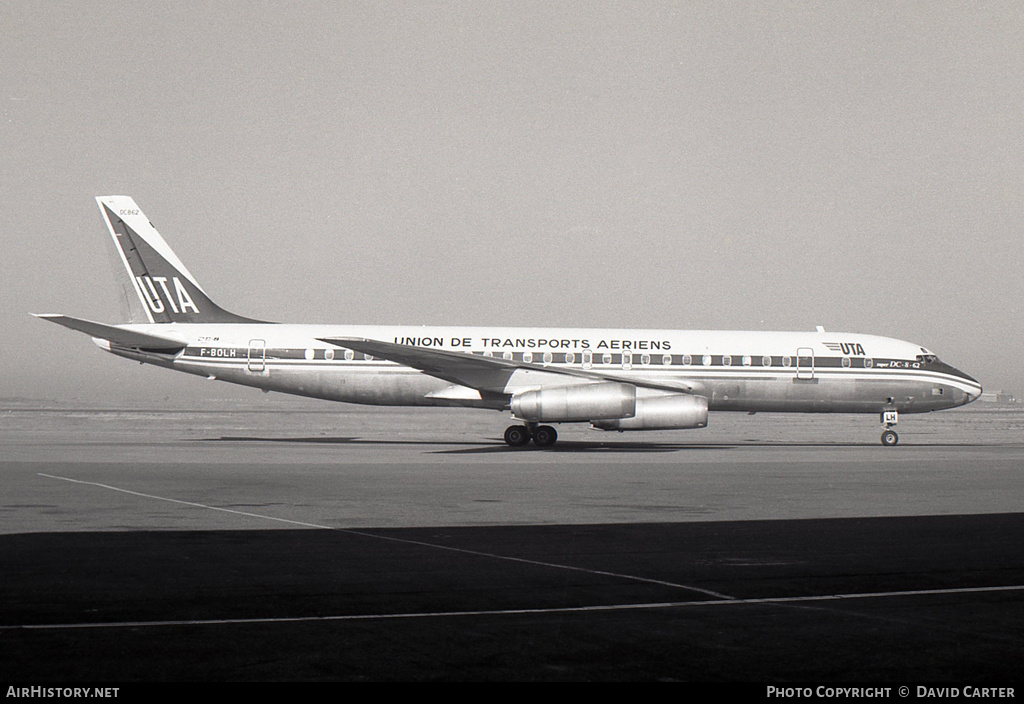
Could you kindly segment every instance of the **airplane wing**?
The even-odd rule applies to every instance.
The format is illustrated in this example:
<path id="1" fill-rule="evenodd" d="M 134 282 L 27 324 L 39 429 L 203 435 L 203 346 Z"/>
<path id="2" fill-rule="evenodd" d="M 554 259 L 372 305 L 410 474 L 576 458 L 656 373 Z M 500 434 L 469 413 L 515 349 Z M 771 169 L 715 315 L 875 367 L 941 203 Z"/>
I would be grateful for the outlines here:
<path id="1" fill-rule="evenodd" d="M 186 342 L 174 338 L 144 333 L 110 325 L 58 314 L 33 314 L 35 317 L 51 321 L 77 331 L 83 332 L 95 338 L 103 339 L 122 347 L 144 349 L 165 352 L 170 352 L 186 348 Z"/>
<path id="2" fill-rule="evenodd" d="M 682 380 L 671 381 L 663 380 L 655 381 L 600 371 L 550 366 L 462 352 L 396 344 L 364 338 L 344 338 L 318 338 L 323 342 L 371 355 L 407 366 L 452 383 L 491 393 L 502 393 L 509 379 L 516 370 L 523 369 L 580 378 L 589 381 L 612 381 L 677 393 L 696 393 L 694 385 Z"/>

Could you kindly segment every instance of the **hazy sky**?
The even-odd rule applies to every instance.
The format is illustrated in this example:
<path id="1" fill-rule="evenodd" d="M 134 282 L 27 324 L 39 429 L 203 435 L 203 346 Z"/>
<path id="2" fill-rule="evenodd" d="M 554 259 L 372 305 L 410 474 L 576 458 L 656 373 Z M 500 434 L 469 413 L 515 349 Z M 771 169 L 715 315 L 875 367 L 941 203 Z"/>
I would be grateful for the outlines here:
<path id="1" fill-rule="evenodd" d="M 0 2 L 0 229 L 4 255 L 0 299 L 1 395 L 100 400 L 230 397 L 256 393 L 121 360 L 99 351 L 85 336 L 30 317 L 29 312 L 58 312 L 108 322 L 122 322 L 111 279 L 110 242 L 93 196 L 131 194 L 211 296 L 228 310 L 269 320 L 316 322 L 758 329 L 826 329 L 880 334 L 916 341 L 995 389 L 1024 393 L 1024 375 L 1014 353 L 1024 348 L 1024 3 L 1006 2 L 422 2 L 26 2 Z"/>

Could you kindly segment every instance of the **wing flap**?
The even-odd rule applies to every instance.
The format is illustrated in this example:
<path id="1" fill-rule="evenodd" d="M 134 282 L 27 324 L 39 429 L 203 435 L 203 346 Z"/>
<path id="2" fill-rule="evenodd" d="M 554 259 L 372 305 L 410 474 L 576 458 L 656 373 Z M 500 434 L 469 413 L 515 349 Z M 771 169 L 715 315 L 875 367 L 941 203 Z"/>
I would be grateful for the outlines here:
<path id="1" fill-rule="evenodd" d="M 509 379 L 519 366 L 509 361 L 452 351 L 402 345 L 363 338 L 318 338 L 323 342 L 371 355 L 410 367 L 457 385 L 492 393 L 502 393 Z"/>
<path id="2" fill-rule="evenodd" d="M 33 314 L 35 317 L 50 321 L 71 329 L 88 334 L 94 338 L 103 339 L 122 347 L 172 352 L 185 348 L 187 343 L 171 337 L 165 337 L 59 314 Z"/>
<path id="3" fill-rule="evenodd" d="M 548 366 L 541 364 L 483 356 L 471 353 L 395 344 L 372 339 L 344 338 L 318 338 L 323 342 L 371 355 L 413 368 L 455 384 L 491 393 L 502 393 L 514 372 L 523 369 L 579 378 L 592 382 L 603 381 L 615 381 L 641 387 L 673 392 L 695 393 L 694 385 L 685 381 L 666 379 L 654 380 L 638 376 L 625 375 L 575 368 Z"/>

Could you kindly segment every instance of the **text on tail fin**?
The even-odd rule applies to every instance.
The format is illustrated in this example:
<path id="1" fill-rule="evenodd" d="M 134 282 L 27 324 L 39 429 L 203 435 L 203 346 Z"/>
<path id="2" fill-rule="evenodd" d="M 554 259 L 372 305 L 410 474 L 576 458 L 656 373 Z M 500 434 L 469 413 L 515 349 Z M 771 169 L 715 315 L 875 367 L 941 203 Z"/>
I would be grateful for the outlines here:
<path id="1" fill-rule="evenodd" d="M 213 302 L 130 197 L 124 196 L 105 196 L 96 199 L 144 313 L 150 322 L 160 323 L 185 322 L 195 323 L 210 322 L 259 322 L 227 312 Z"/>

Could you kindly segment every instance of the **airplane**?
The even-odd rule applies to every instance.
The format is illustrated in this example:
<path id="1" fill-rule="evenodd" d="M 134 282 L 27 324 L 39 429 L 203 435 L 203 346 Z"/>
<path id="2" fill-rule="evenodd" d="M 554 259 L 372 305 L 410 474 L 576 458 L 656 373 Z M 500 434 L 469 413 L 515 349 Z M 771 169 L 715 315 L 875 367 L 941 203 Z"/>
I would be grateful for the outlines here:
<path id="1" fill-rule="evenodd" d="M 89 335 L 100 348 L 123 358 L 259 389 L 356 404 L 463 407 L 510 411 L 514 422 L 503 433 L 509 447 L 553 447 L 558 436 L 551 424 L 584 423 L 608 431 L 694 429 L 707 427 L 710 411 L 878 414 L 883 428 L 881 444 L 895 447 L 899 439 L 894 429 L 900 413 L 920 413 L 962 406 L 981 396 L 982 384 L 917 344 L 886 337 L 854 333 L 798 332 L 620 329 L 318 325 L 268 322 L 236 315 L 216 305 L 129 196 L 103 196 L 95 198 L 127 274 L 120 281 L 132 323 L 111 325 L 58 314 L 36 316 Z"/>

